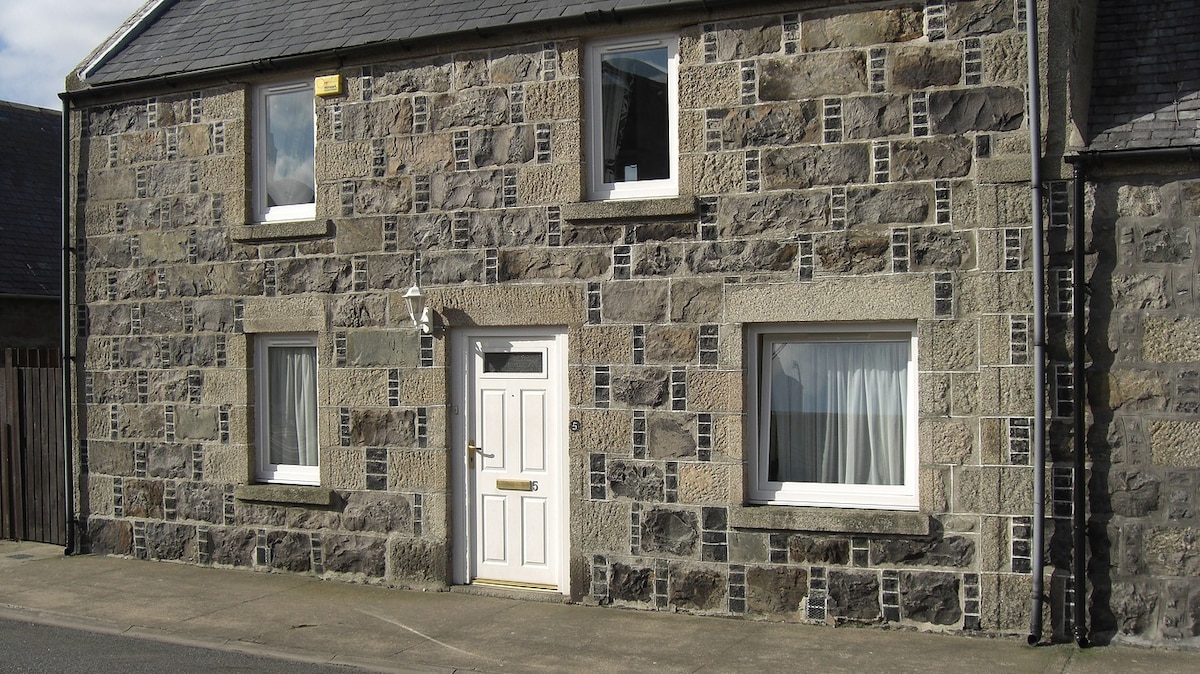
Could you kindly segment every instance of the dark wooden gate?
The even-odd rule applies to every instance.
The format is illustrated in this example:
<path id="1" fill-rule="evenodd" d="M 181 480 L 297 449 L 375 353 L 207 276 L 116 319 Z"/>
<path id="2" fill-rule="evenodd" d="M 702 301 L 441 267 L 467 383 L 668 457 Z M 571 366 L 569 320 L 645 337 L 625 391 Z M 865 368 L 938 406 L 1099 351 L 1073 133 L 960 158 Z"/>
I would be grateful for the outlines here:
<path id="1" fill-rule="evenodd" d="M 0 426 L 3 436 L 0 440 L 0 537 L 66 545 L 65 471 L 63 454 L 62 375 L 59 349 L 4 349 L 3 354 L 3 369 L 0 373 Z"/>

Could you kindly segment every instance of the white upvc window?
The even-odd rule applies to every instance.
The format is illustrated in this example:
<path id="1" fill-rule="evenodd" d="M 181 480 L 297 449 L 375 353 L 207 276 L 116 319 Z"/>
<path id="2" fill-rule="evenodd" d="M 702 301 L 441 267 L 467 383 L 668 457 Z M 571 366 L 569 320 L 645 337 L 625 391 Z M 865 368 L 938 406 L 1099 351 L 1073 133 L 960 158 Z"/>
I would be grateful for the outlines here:
<path id="1" fill-rule="evenodd" d="M 259 481 L 294 484 L 315 485 L 320 484 L 317 411 L 317 341 L 315 335 L 297 334 L 273 334 L 255 336 L 254 366 L 256 389 L 256 425 L 257 477 Z"/>
<path id="2" fill-rule="evenodd" d="M 754 327 L 748 333 L 749 416 L 749 499 L 756 503 L 806 506 L 906 510 L 918 510 L 917 349 L 915 325 L 882 323 L 839 325 L 781 325 Z"/>
<path id="3" fill-rule="evenodd" d="M 314 94 L 312 81 L 259 86 L 254 90 L 253 109 L 253 165 L 254 169 L 253 196 L 255 219 L 259 222 L 309 220 L 315 219 L 315 143 Z"/>
<path id="4" fill-rule="evenodd" d="M 590 199 L 612 199 L 668 197 L 678 195 L 678 37 L 674 35 L 653 35 L 595 42 L 587 47 L 585 73 L 587 81 L 587 168 Z"/>

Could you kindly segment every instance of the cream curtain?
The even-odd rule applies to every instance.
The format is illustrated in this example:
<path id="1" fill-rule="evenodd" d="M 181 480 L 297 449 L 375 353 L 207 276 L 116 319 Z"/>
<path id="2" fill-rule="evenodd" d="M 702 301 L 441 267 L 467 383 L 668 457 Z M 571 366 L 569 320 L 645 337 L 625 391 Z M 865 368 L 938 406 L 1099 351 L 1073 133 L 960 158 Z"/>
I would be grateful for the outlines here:
<path id="1" fill-rule="evenodd" d="M 316 378 L 315 348 L 309 347 L 270 347 L 268 351 L 269 385 L 269 456 L 272 465 L 318 466 Z"/>

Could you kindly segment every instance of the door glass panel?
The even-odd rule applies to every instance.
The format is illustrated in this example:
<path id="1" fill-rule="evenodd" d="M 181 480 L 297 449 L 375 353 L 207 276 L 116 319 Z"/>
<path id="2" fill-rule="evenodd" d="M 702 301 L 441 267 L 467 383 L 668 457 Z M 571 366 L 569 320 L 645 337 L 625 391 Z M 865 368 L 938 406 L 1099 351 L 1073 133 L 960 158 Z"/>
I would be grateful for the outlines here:
<path id="1" fill-rule="evenodd" d="M 484 373 L 517 374 L 540 374 L 544 371 L 543 358 L 544 354 L 540 352 L 491 352 L 483 354 Z"/>

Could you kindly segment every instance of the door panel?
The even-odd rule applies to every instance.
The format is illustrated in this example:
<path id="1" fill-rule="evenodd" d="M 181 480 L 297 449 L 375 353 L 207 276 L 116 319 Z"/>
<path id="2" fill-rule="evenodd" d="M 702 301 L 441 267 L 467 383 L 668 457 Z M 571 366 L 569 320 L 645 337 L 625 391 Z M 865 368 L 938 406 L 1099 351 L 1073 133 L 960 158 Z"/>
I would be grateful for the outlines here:
<path id="1" fill-rule="evenodd" d="M 566 531 L 564 468 L 566 461 L 564 423 L 565 374 L 560 363 L 565 335 L 534 337 L 471 335 L 465 339 L 466 361 L 464 444 L 478 448 L 467 452 L 465 473 L 468 504 L 473 513 L 468 533 L 468 579 L 472 582 L 492 582 L 543 589 L 561 589 L 565 584 L 563 566 Z"/>

